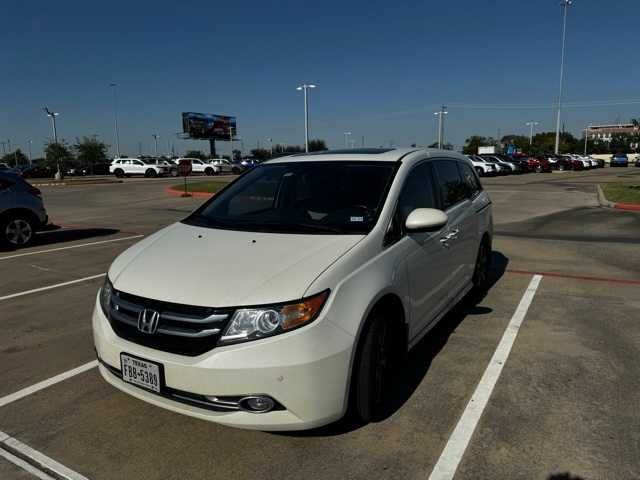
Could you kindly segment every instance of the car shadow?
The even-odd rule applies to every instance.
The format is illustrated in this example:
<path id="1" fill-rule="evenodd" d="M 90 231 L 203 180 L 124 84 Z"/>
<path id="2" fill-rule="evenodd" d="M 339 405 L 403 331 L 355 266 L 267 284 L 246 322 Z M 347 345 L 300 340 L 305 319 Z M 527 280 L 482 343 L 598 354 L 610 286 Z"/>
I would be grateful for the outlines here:
<path id="1" fill-rule="evenodd" d="M 549 475 L 546 480 L 586 480 L 586 479 L 580 476 L 574 475 L 568 472 L 564 473 L 561 473 Z"/>
<path id="2" fill-rule="evenodd" d="M 117 234 L 121 230 L 110 228 L 91 228 L 61 229 L 61 227 L 53 225 L 48 227 L 44 230 L 38 232 L 33 241 L 29 246 L 32 247 L 53 245 L 63 243 L 102 237 Z M 6 252 L 13 251 L 19 251 L 21 248 L 16 248 L 0 246 L 0 251 Z"/>
<path id="3" fill-rule="evenodd" d="M 473 293 L 469 293 L 446 315 L 437 324 L 409 353 L 406 360 L 397 373 L 395 382 L 390 386 L 392 392 L 381 416 L 375 423 L 383 421 L 395 414 L 410 398 L 426 376 L 433 361 L 446 344 L 450 336 L 462 322 L 469 316 L 478 316 L 490 314 L 493 310 L 489 307 L 479 305 L 486 295 L 480 295 Z M 282 432 L 270 432 L 279 435 L 306 437 L 333 436 L 343 434 L 359 429 L 365 425 L 361 422 L 354 420 L 350 414 L 333 424 L 318 428 L 304 431 Z M 489 280 L 491 289 L 505 273 L 509 260 L 502 253 L 494 251 L 492 254 Z"/>

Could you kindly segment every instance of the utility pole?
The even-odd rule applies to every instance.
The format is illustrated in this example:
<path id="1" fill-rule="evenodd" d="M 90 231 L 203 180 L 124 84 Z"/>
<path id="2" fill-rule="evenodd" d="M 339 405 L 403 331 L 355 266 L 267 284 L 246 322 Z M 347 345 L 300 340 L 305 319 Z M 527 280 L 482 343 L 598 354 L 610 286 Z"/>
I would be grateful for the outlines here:
<path id="1" fill-rule="evenodd" d="M 588 136 L 588 132 L 591 126 L 587 126 L 585 129 L 585 133 L 584 152 L 584 156 L 587 156 L 587 148 Z"/>
<path id="2" fill-rule="evenodd" d="M 444 115 L 447 115 L 446 106 L 442 105 L 440 111 L 434 113 L 434 115 L 438 117 L 438 148 L 441 149 L 443 148 L 444 136 Z"/>
<path id="3" fill-rule="evenodd" d="M 118 121 L 117 88 L 117 83 L 110 83 L 109 87 L 113 88 L 114 115 L 114 127 L 115 133 L 116 153 L 116 157 L 120 158 L 119 138 Z"/>
<path id="4" fill-rule="evenodd" d="M 532 141 L 534 132 L 534 127 L 540 124 L 538 123 L 540 122 L 531 121 L 529 122 L 527 122 L 524 124 L 530 127 L 530 140 L 529 144 L 532 145 Z"/>
<path id="5" fill-rule="evenodd" d="M 6 143 L 6 142 L 0 142 L 0 144 L 2 145 L 2 149 L 3 157 L 6 153 L 5 147 Z"/>
<path id="6" fill-rule="evenodd" d="M 561 6 L 563 9 L 563 20 L 562 37 L 561 58 L 560 73 L 559 92 L 557 104 L 556 123 L 555 155 L 559 154 L 560 138 L 561 110 L 561 106 L 563 90 L 564 74 L 565 49 L 566 39 L 566 33 L 567 15 L 569 7 L 573 4 L 573 0 L 561 0 Z"/>
<path id="7" fill-rule="evenodd" d="M 45 112 L 52 120 L 52 125 L 54 142 L 57 146 L 58 143 L 57 134 L 56 121 L 56 117 L 61 113 L 50 111 L 47 107 L 43 107 Z M 57 166 L 57 170 L 55 175 L 55 179 L 58 180 L 62 179 L 62 172 L 60 168 L 60 164 L 59 159 L 56 159 Z"/>
<path id="8" fill-rule="evenodd" d="M 361 138 L 361 147 L 364 148 L 365 146 L 365 138 L 364 134 Z"/>
<path id="9" fill-rule="evenodd" d="M 297 91 L 304 91 L 304 111 L 305 119 L 304 123 L 305 129 L 305 152 L 308 153 L 309 151 L 309 137 L 308 114 L 308 90 L 316 88 L 316 84 L 305 84 L 297 87 Z"/>
<path id="10" fill-rule="evenodd" d="M 29 138 L 27 142 L 28 144 L 29 163 L 30 168 L 32 165 L 32 140 L 30 139 Z"/>
<path id="11" fill-rule="evenodd" d="M 270 158 L 273 158 L 273 140 L 272 138 L 268 138 L 268 140 L 270 144 Z"/>
<path id="12" fill-rule="evenodd" d="M 142 142 L 138 142 L 138 145 L 139 157 L 143 156 L 142 155 Z"/>

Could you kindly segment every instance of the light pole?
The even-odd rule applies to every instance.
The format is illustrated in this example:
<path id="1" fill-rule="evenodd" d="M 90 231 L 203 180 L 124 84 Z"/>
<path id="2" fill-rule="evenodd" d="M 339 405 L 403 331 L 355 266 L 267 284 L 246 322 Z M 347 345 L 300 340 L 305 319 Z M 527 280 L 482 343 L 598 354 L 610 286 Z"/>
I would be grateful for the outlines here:
<path id="1" fill-rule="evenodd" d="M 564 70 L 565 49 L 566 37 L 566 28 L 568 8 L 573 4 L 573 0 L 561 0 L 561 6 L 563 9 L 563 22 L 562 37 L 561 58 L 560 73 L 559 92 L 557 104 L 556 125 L 555 155 L 559 154 L 560 136 L 561 108 L 562 96 L 563 92 Z"/>
<path id="2" fill-rule="evenodd" d="M 447 115 L 446 106 L 442 104 L 441 110 L 437 112 L 434 112 L 434 115 L 438 117 L 438 148 L 441 149 L 443 148 L 443 140 L 444 124 L 443 126 L 444 120 L 444 115 Z"/>
<path id="3" fill-rule="evenodd" d="M 2 145 L 2 149 L 3 157 L 6 153 L 5 147 L 6 143 L 6 142 L 0 142 L 0 145 Z"/>
<path id="4" fill-rule="evenodd" d="M 119 141 L 118 118 L 117 90 L 117 83 L 110 83 L 109 85 L 113 90 L 114 114 L 114 129 L 115 133 L 116 153 L 116 157 L 120 157 Z"/>
<path id="5" fill-rule="evenodd" d="M 531 122 L 526 122 L 525 125 L 530 127 L 530 145 L 532 145 L 532 141 L 534 132 L 534 127 L 540 124 L 538 123 L 540 122 L 529 121 Z"/>
<path id="6" fill-rule="evenodd" d="M 32 140 L 30 139 L 27 140 L 28 144 L 29 161 L 29 165 L 31 168 L 32 164 Z"/>
<path id="7" fill-rule="evenodd" d="M 316 84 L 304 84 L 297 87 L 297 91 L 304 91 L 304 103 L 305 125 L 305 152 L 308 153 L 309 151 L 308 113 L 308 90 L 316 88 Z"/>
<path id="8" fill-rule="evenodd" d="M 587 146 L 588 136 L 588 132 L 591 127 L 590 125 L 585 128 L 585 134 L 584 153 L 585 158 L 587 155 Z"/>
<path id="9" fill-rule="evenodd" d="M 155 156 L 157 159 L 158 155 L 158 140 L 160 136 L 157 134 L 152 134 L 153 139 L 154 137 L 155 147 Z"/>
<path id="10" fill-rule="evenodd" d="M 268 140 L 270 144 L 270 158 L 273 158 L 273 140 L 272 138 L 268 138 Z"/>
<path id="11" fill-rule="evenodd" d="M 349 139 L 352 134 L 351 132 L 344 132 L 345 146 L 345 148 L 349 148 Z"/>
<path id="12" fill-rule="evenodd" d="M 51 111 L 46 107 L 44 107 L 45 114 L 51 118 L 52 122 L 53 135 L 55 144 L 58 144 L 57 134 L 56 121 L 56 117 L 60 115 L 60 113 Z M 60 180 L 62 177 L 62 172 L 61 172 L 59 159 L 56 159 L 57 167 L 57 171 L 55 175 L 55 179 Z"/>

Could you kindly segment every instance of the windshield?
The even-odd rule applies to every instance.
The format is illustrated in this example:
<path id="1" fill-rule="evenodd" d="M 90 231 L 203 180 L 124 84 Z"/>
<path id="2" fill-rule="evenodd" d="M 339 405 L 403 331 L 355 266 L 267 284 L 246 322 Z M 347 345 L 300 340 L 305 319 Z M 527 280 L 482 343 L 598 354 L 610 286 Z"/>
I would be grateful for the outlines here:
<path id="1" fill-rule="evenodd" d="M 218 194 L 186 219 L 184 223 L 214 228 L 281 233 L 366 234 L 372 229 L 376 222 L 395 172 L 396 162 L 305 162 L 266 164 L 256 167 Z"/>

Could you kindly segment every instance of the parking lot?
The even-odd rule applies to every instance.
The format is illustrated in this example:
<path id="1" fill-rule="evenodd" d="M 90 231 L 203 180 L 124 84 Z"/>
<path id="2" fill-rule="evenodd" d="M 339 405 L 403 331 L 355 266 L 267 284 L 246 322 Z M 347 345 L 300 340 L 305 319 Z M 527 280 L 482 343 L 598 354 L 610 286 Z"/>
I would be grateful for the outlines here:
<path id="1" fill-rule="evenodd" d="M 142 237 L 182 218 L 203 200 L 168 196 L 164 188 L 176 179 L 127 180 L 119 184 L 41 188 L 51 219 L 62 228 L 40 234 L 34 247 L 0 254 L 0 461 L 0 479 L 43 478 L 139 479 L 284 478 L 447 478 L 446 469 L 457 465 L 456 479 L 628 479 L 640 477 L 640 419 L 636 412 L 640 389 L 640 213 L 601 208 L 596 196 L 596 183 L 640 181 L 640 171 L 604 169 L 583 172 L 562 172 L 482 179 L 493 200 L 496 227 L 492 263 L 493 288 L 479 303 L 464 301 L 412 350 L 395 394 L 394 411 L 383 421 L 363 426 L 341 424 L 307 432 L 277 434 L 228 428 L 172 413 L 127 396 L 105 383 L 96 370 L 90 319 L 97 291 L 113 258 Z M 512 334 L 512 346 L 503 342 Z"/>

